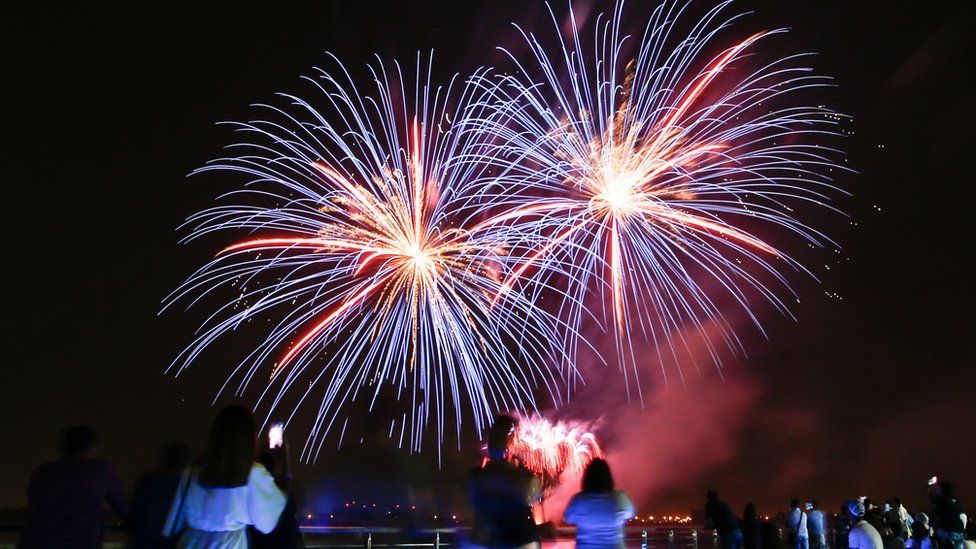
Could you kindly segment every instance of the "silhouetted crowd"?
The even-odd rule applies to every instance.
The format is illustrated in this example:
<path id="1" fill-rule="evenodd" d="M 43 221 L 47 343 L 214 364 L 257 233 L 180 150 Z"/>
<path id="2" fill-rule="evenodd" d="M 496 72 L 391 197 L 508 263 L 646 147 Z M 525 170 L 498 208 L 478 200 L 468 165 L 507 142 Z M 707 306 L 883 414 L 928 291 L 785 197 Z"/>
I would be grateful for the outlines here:
<path id="1" fill-rule="evenodd" d="M 898 498 L 888 501 L 881 509 L 865 498 L 847 501 L 830 527 L 827 514 L 814 500 L 801 506 L 799 499 L 792 499 L 783 527 L 760 516 L 754 503 L 746 504 L 741 521 L 714 489 L 707 492 L 705 506 L 706 528 L 715 532 L 723 549 L 976 549 L 976 534 L 954 493 L 952 483 L 931 481 L 928 490 L 931 514 L 918 513 L 913 517 Z M 474 547 L 528 547 L 536 545 L 546 530 L 546 525 L 537 525 L 533 519 L 532 506 L 540 497 L 539 483 L 530 472 L 511 460 L 507 451 L 516 432 L 517 420 L 508 416 L 499 416 L 490 430 L 488 440 L 489 462 L 472 473 L 470 488 L 475 520 L 468 542 Z M 609 466 L 603 459 L 594 459 L 583 473 L 581 491 L 572 498 L 565 512 L 565 522 L 576 526 L 576 546 L 587 549 L 625 547 L 625 524 L 634 514 L 634 506 L 624 493 L 615 489 Z"/>
<path id="2" fill-rule="evenodd" d="M 897 497 L 888 501 L 880 508 L 870 498 L 862 497 L 846 501 L 839 513 L 833 516 L 833 525 L 828 524 L 829 515 L 814 500 L 801 506 L 799 498 L 792 500 L 782 528 L 777 523 L 762 519 L 753 503 L 747 504 L 740 521 L 726 503 L 720 500 L 716 491 L 709 490 L 705 507 L 707 520 L 706 528 L 715 529 L 723 549 L 976 549 L 976 525 L 969 523 L 968 518 L 955 495 L 952 483 L 945 481 L 938 482 L 934 477 L 928 486 L 927 497 L 931 506 L 931 513 L 917 512 L 913 516 Z"/>
<path id="3" fill-rule="evenodd" d="M 251 412 L 240 406 L 229 406 L 219 411 L 211 428 L 205 453 L 193 461 L 188 446 L 174 442 L 163 447 L 157 470 L 139 477 L 129 502 L 114 467 L 98 456 L 94 430 L 80 425 L 64 430 L 61 441 L 62 458 L 35 469 L 28 488 L 29 519 L 20 544 L 22 548 L 101 547 L 105 503 L 125 521 L 130 548 L 227 548 L 268 547 L 287 549 L 304 546 L 297 518 L 301 493 L 289 470 L 287 443 L 273 435 L 260 445 Z M 782 524 L 764 519 L 750 502 L 739 519 L 714 489 L 707 492 L 705 505 L 706 529 L 714 530 L 723 549 L 976 549 L 974 525 L 969 523 L 951 483 L 932 478 L 927 490 L 930 511 L 911 514 L 897 498 L 878 506 L 866 497 L 850 500 L 832 517 L 813 500 L 803 505 L 794 498 Z M 509 455 L 519 422 L 512 416 L 500 415 L 489 430 L 485 463 L 471 471 L 467 484 L 474 516 L 472 527 L 462 543 L 471 548 L 537 548 L 542 538 L 555 532 L 551 523 L 538 524 L 532 509 L 542 496 L 541 481 Z M 625 525 L 635 514 L 634 506 L 625 493 L 616 489 L 608 462 L 594 458 L 583 472 L 580 492 L 570 500 L 563 519 L 576 527 L 576 546 L 585 549 L 625 547 Z"/>
<path id="4" fill-rule="evenodd" d="M 28 490 L 29 517 L 19 546 L 26 548 L 68 548 L 101 547 L 105 503 L 124 520 L 129 547 L 143 549 L 169 547 L 192 548 L 228 548 L 265 547 L 286 549 L 304 547 L 297 517 L 297 489 L 289 472 L 287 445 L 267 446 L 259 453 L 255 425 L 250 412 L 242 406 L 228 406 L 218 413 L 212 426 L 206 450 L 202 457 L 191 461 L 189 447 L 178 443 L 167 444 L 162 450 L 158 469 L 139 477 L 132 492 L 131 502 L 127 499 L 115 469 L 109 462 L 98 457 L 95 432 L 90 427 L 76 426 L 64 430 L 61 440 L 62 459 L 39 466 L 33 473 Z"/>

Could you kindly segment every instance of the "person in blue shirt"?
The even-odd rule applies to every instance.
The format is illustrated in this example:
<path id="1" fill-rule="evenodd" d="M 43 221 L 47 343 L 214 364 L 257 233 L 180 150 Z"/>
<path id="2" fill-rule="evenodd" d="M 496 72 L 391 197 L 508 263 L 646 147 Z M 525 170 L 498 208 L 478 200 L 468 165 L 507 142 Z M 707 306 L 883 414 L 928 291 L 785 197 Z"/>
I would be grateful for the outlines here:
<path id="1" fill-rule="evenodd" d="M 576 547 L 588 549 L 607 548 L 624 548 L 624 524 L 634 516 L 634 506 L 624 492 L 615 490 L 612 475 L 608 464 L 604 459 L 595 458 L 587 467 L 583 475 L 581 491 L 572 498 L 565 512 L 565 522 L 577 526 Z"/>
<path id="2" fill-rule="evenodd" d="M 811 549 L 827 549 L 826 535 L 827 531 L 826 516 L 825 512 L 821 509 L 817 501 L 813 501 L 811 505 L 807 518 L 809 539 Z"/>
<path id="3" fill-rule="evenodd" d="M 800 507 L 799 499 L 795 498 L 791 500 L 791 508 L 787 516 L 787 525 L 789 529 L 790 544 L 795 549 L 809 549 L 809 538 L 807 525 L 808 519 L 807 515 Z"/>

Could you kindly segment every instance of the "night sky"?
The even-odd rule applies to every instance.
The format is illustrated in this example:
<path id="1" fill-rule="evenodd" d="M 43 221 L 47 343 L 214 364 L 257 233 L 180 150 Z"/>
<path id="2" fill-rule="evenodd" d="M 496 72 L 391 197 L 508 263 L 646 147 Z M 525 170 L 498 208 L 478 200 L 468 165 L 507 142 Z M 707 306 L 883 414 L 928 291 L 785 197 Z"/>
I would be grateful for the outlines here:
<path id="1" fill-rule="evenodd" d="M 436 77 L 502 61 L 492 47 L 518 43 L 509 21 L 548 32 L 544 9 L 538 3 L 320 2 L 315 7 L 195 8 L 188 10 L 141 4 L 113 7 L 23 5 L 2 17 L 5 146 L 3 167 L 5 223 L 5 365 L 0 388 L 1 507 L 23 507 L 31 468 L 56 456 L 56 435 L 65 424 L 89 423 L 100 432 L 102 454 L 115 462 L 127 483 L 151 465 L 157 448 L 164 440 L 181 439 L 200 449 L 213 412 L 210 400 L 241 348 L 218 349 L 180 381 L 162 371 L 190 339 L 200 314 L 157 314 L 162 298 L 210 256 L 221 240 L 179 246 L 179 223 L 238 181 L 231 176 L 186 179 L 186 174 L 220 152 L 234 135 L 214 122 L 248 119 L 250 103 L 271 100 L 273 92 L 300 90 L 299 78 L 333 51 L 350 67 L 362 67 L 375 53 L 412 62 L 418 50 L 435 49 Z M 603 434 L 621 488 L 632 492 L 641 510 L 682 513 L 702 502 L 705 488 L 717 487 L 737 510 L 749 499 L 767 513 L 786 506 L 790 497 L 819 498 L 835 509 L 844 498 L 865 494 L 881 499 L 896 496 L 920 507 L 926 478 L 934 474 L 955 481 L 963 504 L 976 502 L 976 381 L 971 202 L 976 98 L 972 90 L 975 11 L 970 3 L 743 1 L 736 7 L 757 12 L 740 26 L 741 34 L 788 25 L 792 34 L 778 42 L 787 51 L 815 51 L 818 72 L 835 76 L 838 88 L 823 93 L 823 102 L 854 117 L 846 157 L 859 174 L 837 179 L 854 196 L 836 202 L 851 218 L 825 214 L 813 220 L 844 247 L 836 257 L 808 257 L 823 285 L 801 276 L 792 278 L 802 302 L 794 307 L 796 323 L 767 308 L 760 311 L 769 339 L 742 325 L 747 356 L 731 360 L 723 381 L 708 368 L 684 384 L 647 381 L 644 409 L 621 409 L 612 388 L 587 388 L 569 412 L 602 418 Z M 297 470 L 324 503 L 378 493 L 382 484 L 398 485 L 396 497 L 437 498 L 444 509 L 455 506 L 462 471 L 478 459 L 472 440 L 461 452 L 448 448 L 440 472 L 433 453 L 410 457 L 378 435 L 366 433 L 366 446 L 351 445 Z"/>

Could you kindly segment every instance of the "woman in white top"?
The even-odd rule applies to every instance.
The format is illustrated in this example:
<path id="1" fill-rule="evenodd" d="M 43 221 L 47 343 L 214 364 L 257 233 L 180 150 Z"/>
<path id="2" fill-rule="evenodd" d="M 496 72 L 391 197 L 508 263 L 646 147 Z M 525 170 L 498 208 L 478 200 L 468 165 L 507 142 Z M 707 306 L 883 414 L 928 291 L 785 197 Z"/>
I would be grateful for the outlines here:
<path id="1" fill-rule="evenodd" d="M 577 525 L 576 547 L 588 549 L 605 548 L 624 548 L 624 524 L 635 515 L 633 504 L 623 492 L 614 490 L 613 479 L 607 462 L 602 459 L 596 458 L 588 465 L 583 475 L 581 492 L 575 495 L 570 502 L 565 513 L 565 522 Z"/>
<path id="2" fill-rule="evenodd" d="M 201 463 L 190 466 L 184 473 L 170 510 L 163 533 L 170 537 L 177 537 L 177 548 L 221 548 L 244 549 L 248 546 L 246 527 L 252 525 L 264 534 L 274 529 L 286 504 L 286 478 L 275 480 L 264 466 L 255 462 L 256 448 L 255 426 L 249 410 L 241 406 L 228 406 L 219 412 L 211 429 L 207 452 Z"/>

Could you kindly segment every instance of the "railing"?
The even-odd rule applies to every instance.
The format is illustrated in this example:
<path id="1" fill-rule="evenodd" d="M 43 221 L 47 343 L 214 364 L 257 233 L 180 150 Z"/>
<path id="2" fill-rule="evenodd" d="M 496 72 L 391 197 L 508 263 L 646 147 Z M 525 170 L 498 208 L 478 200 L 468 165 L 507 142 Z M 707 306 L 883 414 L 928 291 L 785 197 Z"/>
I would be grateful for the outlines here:
<path id="1" fill-rule="evenodd" d="M 402 547 L 427 547 L 437 549 L 460 545 L 467 528 L 437 528 L 408 530 L 400 528 L 374 527 L 302 526 L 301 530 L 305 536 L 308 547 L 360 548 L 365 549 Z M 693 528 L 649 528 L 637 526 L 628 526 L 625 530 L 625 541 L 627 546 L 642 549 L 654 548 L 697 549 L 699 544 L 699 531 Z M 556 538 L 543 540 L 542 545 L 547 547 L 571 544 L 575 537 L 575 528 L 569 527 L 556 528 Z M 716 545 L 714 534 L 708 533 L 703 541 L 708 548 Z"/>
<path id="2" fill-rule="evenodd" d="M 301 526 L 301 530 L 306 541 L 306 547 L 352 548 L 365 549 L 411 547 L 441 549 L 460 545 L 467 528 L 443 528 L 409 529 L 390 527 Z M 699 541 L 708 549 L 718 546 L 713 533 L 703 534 L 700 541 L 698 530 L 693 528 L 647 528 L 639 526 L 628 526 L 625 530 L 625 542 L 628 548 L 652 549 L 698 549 Z M 0 528 L 0 549 L 13 548 L 23 530 L 23 526 L 18 524 L 2 524 Z M 125 548 L 125 530 L 118 525 L 106 525 L 104 548 Z M 576 528 L 562 527 L 556 529 L 557 538 L 543 540 L 541 546 L 549 548 L 572 545 Z"/>
<path id="3" fill-rule="evenodd" d="M 354 547 L 368 549 L 383 547 L 431 547 L 438 549 L 458 544 L 458 539 L 466 529 L 458 528 L 434 528 L 410 530 L 392 527 L 356 527 L 334 526 L 301 526 L 300 528 L 306 540 L 306 547 Z M 376 541 L 373 536 L 390 536 L 389 540 Z M 358 539 L 335 539 L 344 537 L 360 538 Z"/>

